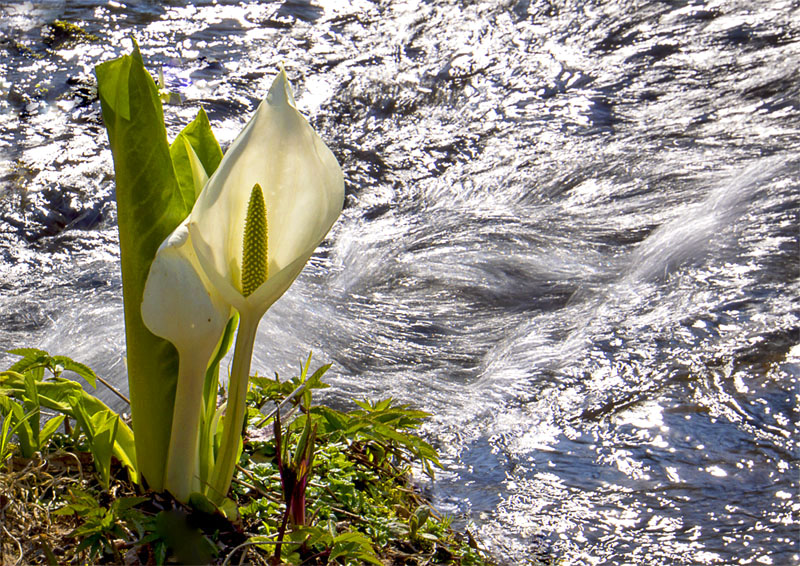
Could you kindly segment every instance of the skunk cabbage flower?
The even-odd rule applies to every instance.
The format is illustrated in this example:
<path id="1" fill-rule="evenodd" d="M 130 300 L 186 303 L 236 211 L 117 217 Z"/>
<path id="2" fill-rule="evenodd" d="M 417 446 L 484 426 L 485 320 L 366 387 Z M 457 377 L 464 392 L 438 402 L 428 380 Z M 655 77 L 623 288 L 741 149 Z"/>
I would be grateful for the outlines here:
<path id="1" fill-rule="evenodd" d="M 208 181 L 198 157 L 188 148 L 195 188 L 203 187 L 188 218 L 170 235 L 157 252 L 145 288 L 142 309 L 143 321 L 153 333 L 172 342 L 179 354 L 179 376 L 164 486 L 180 500 L 187 501 L 192 491 L 210 489 L 209 497 L 218 502 L 227 494 L 236 462 L 244 417 L 251 358 L 257 328 L 263 314 L 290 286 L 340 214 L 344 196 L 343 174 L 334 156 L 296 108 L 285 72 L 282 67 L 265 100 L 222 158 L 217 169 Z M 209 485 L 199 485 L 197 468 L 198 434 L 205 369 L 231 315 L 231 306 L 240 314 L 221 441 Z"/>
<path id="2" fill-rule="evenodd" d="M 210 487 L 212 497 L 223 498 L 230 484 L 243 423 L 252 349 L 258 324 L 264 313 L 287 290 L 341 213 L 344 196 L 343 174 L 335 157 L 296 108 L 285 71 L 281 68 L 268 93 L 249 122 L 233 143 L 200 194 L 188 219 L 187 228 L 198 263 L 213 290 L 240 314 L 240 321 L 230 381 L 222 441 Z"/>

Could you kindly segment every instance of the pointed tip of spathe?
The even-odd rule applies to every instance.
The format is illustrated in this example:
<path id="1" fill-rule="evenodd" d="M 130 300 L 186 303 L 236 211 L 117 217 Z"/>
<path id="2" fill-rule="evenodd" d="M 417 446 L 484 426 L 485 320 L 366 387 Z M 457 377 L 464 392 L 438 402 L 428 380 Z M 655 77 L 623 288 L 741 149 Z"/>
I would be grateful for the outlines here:
<path id="1" fill-rule="evenodd" d="M 273 105 L 287 104 L 295 108 L 296 105 L 291 86 L 283 64 L 279 62 L 279 72 L 272 84 L 268 93 L 267 98 L 268 103 Z"/>

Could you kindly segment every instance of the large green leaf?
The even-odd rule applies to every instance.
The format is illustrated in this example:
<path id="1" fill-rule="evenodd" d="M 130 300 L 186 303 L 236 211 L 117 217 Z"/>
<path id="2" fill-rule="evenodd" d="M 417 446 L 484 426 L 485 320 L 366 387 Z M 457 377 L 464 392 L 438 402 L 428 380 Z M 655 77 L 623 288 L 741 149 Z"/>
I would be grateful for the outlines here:
<path id="1" fill-rule="evenodd" d="M 152 489 L 161 490 L 169 440 L 178 364 L 177 352 L 170 343 L 150 333 L 143 323 L 140 310 L 145 282 L 154 256 L 161 243 L 188 214 L 194 202 L 185 198 L 178 186 L 171 159 L 161 103 L 155 83 L 145 68 L 138 47 L 134 46 L 133 53 L 99 65 L 95 68 L 103 115 L 114 160 L 126 332 L 128 373 L 133 423 L 140 471 Z"/>

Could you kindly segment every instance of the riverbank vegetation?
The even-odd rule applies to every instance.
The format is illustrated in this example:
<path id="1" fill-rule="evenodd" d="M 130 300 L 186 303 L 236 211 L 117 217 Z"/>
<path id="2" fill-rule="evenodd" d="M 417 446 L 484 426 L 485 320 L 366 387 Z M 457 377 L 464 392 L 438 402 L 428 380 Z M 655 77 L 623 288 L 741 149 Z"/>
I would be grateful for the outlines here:
<path id="1" fill-rule="evenodd" d="M 162 104 L 165 93 L 156 85 L 134 41 L 132 53 L 96 66 L 98 94 L 114 162 L 124 312 L 129 399 L 130 421 L 87 391 L 105 382 L 88 367 L 69 358 L 29 348 L 10 351 L 21 358 L 0 376 L 0 563 L 85 564 L 480 564 L 485 562 L 471 537 L 456 537 L 447 518 L 436 513 L 411 483 L 412 466 L 431 477 L 439 463 L 435 450 L 416 434 L 427 414 L 391 400 L 358 400 L 346 411 L 311 403 L 313 391 L 326 387 L 322 379 L 329 365 L 310 372 L 311 356 L 294 378 L 284 381 L 251 375 L 250 366 L 259 322 L 268 309 L 287 290 L 338 218 L 344 203 L 344 176 L 335 156 L 296 107 L 286 71 L 281 66 L 264 99 L 224 155 L 203 110 L 168 144 Z M 226 389 L 220 388 L 222 362 L 231 349 Z M 83 384 L 64 377 L 75 373 Z"/>
<path id="2" fill-rule="evenodd" d="M 0 375 L 0 562 L 4 564 L 408 564 L 485 564 L 489 561 L 468 532 L 458 533 L 451 528 L 451 519 L 436 512 L 413 483 L 412 466 L 431 477 L 439 463 L 435 451 L 415 433 L 427 414 L 388 399 L 377 402 L 358 401 L 346 412 L 312 403 L 312 391 L 326 387 L 322 379 L 326 366 L 309 375 L 310 357 L 296 377 L 283 381 L 253 375 L 247 398 L 247 422 L 241 454 L 229 499 L 217 507 L 206 498 L 194 498 L 186 505 L 163 493 L 148 492 L 131 481 L 131 468 L 114 454 L 118 432 L 129 429 L 122 418 L 61 372 L 74 372 L 90 383 L 97 380 L 90 368 L 62 356 L 51 356 L 40 350 L 17 350 L 22 359 Z"/>

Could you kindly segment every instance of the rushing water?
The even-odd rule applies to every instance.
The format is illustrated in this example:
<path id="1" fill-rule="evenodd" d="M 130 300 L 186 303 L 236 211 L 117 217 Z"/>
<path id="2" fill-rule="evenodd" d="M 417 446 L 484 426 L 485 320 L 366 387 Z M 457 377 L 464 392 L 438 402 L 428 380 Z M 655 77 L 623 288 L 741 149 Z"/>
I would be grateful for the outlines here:
<path id="1" fill-rule="evenodd" d="M 553 0 L 314 2 L 103 0 L 0 1 L 0 348 L 39 346 L 88 363 L 125 388 L 124 347 L 111 160 L 94 92 L 93 65 L 131 49 L 124 37 L 136 35 L 150 69 L 163 68 L 168 88 L 183 95 L 184 105 L 165 108 L 171 136 L 205 106 L 223 146 L 230 142 L 263 95 L 280 61 L 285 64 L 303 110 L 343 164 L 348 194 L 343 217 L 292 289 L 271 309 L 261 325 L 254 365 L 261 373 L 290 373 L 311 349 L 319 362 L 333 361 L 331 400 L 391 395 L 437 414 L 425 432 L 445 457 L 446 468 L 429 487 L 438 507 L 468 522 L 499 560 L 517 565 L 533 557 L 560 556 L 566 564 L 800 564 L 798 466 L 800 347 L 800 4 L 796 1 L 737 0 L 656 2 Z M 61 37 L 49 25 L 57 19 L 78 23 L 98 41 Z"/>

